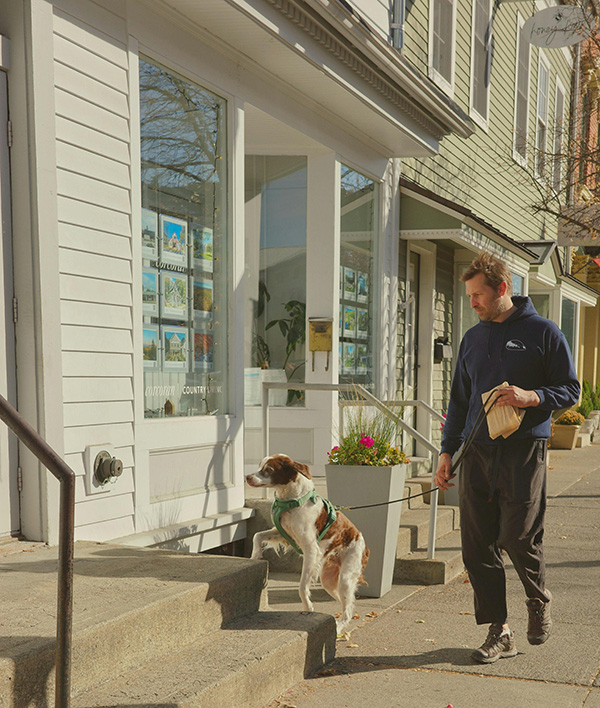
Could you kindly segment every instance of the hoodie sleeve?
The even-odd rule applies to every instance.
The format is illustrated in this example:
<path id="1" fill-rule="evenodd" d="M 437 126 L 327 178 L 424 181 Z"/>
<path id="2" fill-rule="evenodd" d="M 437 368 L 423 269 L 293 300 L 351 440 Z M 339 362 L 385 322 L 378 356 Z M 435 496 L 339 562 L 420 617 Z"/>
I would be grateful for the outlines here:
<path id="1" fill-rule="evenodd" d="M 550 330 L 544 353 L 544 366 L 548 385 L 534 389 L 540 399 L 539 410 L 552 411 L 570 407 L 578 401 L 581 388 L 575 370 L 569 346 L 562 332 L 557 327 Z"/>
<path id="2" fill-rule="evenodd" d="M 471 391 L 471 381 L 466 369 L 464 357 L 464 339 L 460 347 L 455 371 L 451 388 L 450 400 L 442 437 L 441 452 L 453 455 L 459 448 L 463 440 L 463 432 L 467 416 Z"/>

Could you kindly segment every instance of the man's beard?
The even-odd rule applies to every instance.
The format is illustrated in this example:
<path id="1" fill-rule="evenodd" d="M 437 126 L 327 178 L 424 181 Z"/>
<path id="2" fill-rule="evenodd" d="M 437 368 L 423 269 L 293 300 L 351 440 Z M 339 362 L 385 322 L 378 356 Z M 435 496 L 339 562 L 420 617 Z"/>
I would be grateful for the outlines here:
<path id="1" fill-rule="evenodd" d="M 481 321 L 493 321 L 504 312 L 505 312 L 507 308 L 504 305 L 501 298 L 497 298 L 486 310 L 486 312 L 481 314 L 478 313 Z"/>

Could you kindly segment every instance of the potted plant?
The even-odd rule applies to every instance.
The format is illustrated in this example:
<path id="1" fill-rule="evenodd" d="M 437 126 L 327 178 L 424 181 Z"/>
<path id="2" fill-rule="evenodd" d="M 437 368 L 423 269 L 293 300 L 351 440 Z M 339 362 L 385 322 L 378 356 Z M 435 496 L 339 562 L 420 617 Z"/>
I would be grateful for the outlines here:
<path id="1" fill-rule="evenodd" d="M 350 421 L 348 430 L 328 455 L 329 459 L 326 468 L 328 498 L 344 512 L 363 534 L 370 551 L 369 560 L 363 576 L 368 585 L 360 587 L 361 596 L 380 597 L 391 589 L 393 578 L 402 502 L 388 503 L 403 498 L 406 464 L 411 461 L 394 445 L 397 434 L 397 424 L 381 411 L 369 417 L 361 406 Z M 342 507 L 367 507 L 346 509 Z"/>
<path id="2" fill-rule="evenodd" d="M 550 439 L 550 446 L 554 449 L 574 449 L 580 428 L 585 419 L 583 415 L 574 410 L 568 410 L 559 416 L 554 422 L 552 436 Z"/>

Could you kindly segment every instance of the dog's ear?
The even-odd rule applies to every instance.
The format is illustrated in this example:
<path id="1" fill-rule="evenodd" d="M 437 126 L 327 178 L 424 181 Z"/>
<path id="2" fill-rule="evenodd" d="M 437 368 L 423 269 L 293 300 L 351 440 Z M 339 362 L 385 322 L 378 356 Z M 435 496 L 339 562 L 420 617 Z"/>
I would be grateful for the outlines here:
<path id="1" fill-rule="evenodd" d="M 312 479 L 309 469 L 308 465 L 298 462 L 294 461 L 293 464 L 294 469 L 299 473 L 303 475 L 309 479 Z"/>

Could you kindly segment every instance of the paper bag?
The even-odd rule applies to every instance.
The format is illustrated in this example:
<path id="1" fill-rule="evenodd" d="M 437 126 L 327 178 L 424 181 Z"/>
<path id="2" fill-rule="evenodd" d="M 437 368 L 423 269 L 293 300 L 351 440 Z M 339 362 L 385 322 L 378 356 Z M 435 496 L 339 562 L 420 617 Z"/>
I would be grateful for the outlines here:
<path id="1" fill-rule="evenodd" d="M 492 391 L 508 386 L 508 382 L 504 382 L 490 391 L 482 394 L 482 401 L 485 406 L 487 420 L 490 438 L 495 439 L 501 435 L 505 438 L 509 437 L 513 433 L 519 428 L 525 414 L 525 410 L 512 406 L 492 406 L 493 402 L 497 397 L 498 393 L 492 394 Z"/>

